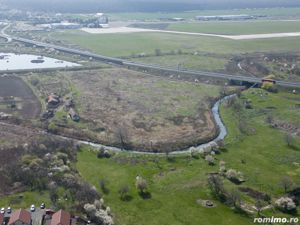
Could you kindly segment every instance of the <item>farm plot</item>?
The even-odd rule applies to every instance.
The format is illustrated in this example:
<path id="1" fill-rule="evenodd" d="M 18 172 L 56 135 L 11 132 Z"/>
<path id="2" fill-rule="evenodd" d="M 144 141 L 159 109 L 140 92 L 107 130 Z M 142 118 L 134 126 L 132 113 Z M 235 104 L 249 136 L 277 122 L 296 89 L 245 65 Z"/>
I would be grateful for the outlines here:
<path id="1" fill-rule="evenodd" d="M 13 116 L 16 116 L 25 119 L 32 119 L 38 116 L 41 111 L 41 107 L 40 103 L 32 91 L 21 78 L 15 77 L 0 77 L 0 112 Z"/>

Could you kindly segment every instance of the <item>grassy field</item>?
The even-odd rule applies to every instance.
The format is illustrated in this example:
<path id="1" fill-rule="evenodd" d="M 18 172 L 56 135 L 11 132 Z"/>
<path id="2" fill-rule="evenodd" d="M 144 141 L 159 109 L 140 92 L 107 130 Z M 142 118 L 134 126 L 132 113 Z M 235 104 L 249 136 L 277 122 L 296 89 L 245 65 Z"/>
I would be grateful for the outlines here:
<path id="1" fill-rule="evenodd" d="M 109 15 L 111 20 L 151 20 L 166 19 L 170 18 L 179 17 L 189 19 L 193 18 L 200 15 L 220 15 L 237 14 L 260 15 L 266 15 L 272 17 L 282 17 L 299 16 L 300 12 L 300 8 L 267 8 L 263 9 L 246 9 L 224 10 L 199 10 L 183 12 L 173 13 L 117 13 L 113 13 Z"/>
<path id="2" fill-rule="evenodd" d="M 11 205 L 12 209 L 26 208 L 30 208 L 33 203 L 38 208 L 41 203 L 45 203 L 48 208 L 51 204 L 49 203 L 51 202 L 49 198 L 48 192 L 39 192 L 29 191 L 27 192 L 23 192 L 18 194 L 10 195 L 6 197 L 1 197 L 0 200 L 0 205 L 1 209 L 2 207 L 6 208 Z"/>
<path id="3" fill-rule="evenodd" d="M 275 120 L 283 121 L 289 124 L 293 124 L 299 127 L 300 123 L 296 106 L 300 101 L 300 96 L 286 93 L 272 94 L 265 95 L 264 91 L 254 89 L 246 92 L 244 96 L 244 100 L 249 99 L 252 101 L 253 108 L 243 112 L 244 120 L 247 121 L 249 128 L 255 130 L 254 134 L 248 135 L 241 133 L 237 127 L 236 117 L 231 108 L 222 107 L 221 112 L 223 118 L 229 130 L 229 134 L 226 139 L 228 146 L 229 152 L 223 155 L 224 160 L 230 164 L 230 166 L 245 172 L 247 175 L 247 185 L 258 188 L 273 195 L 279 195 L 284 193 L 277 187 L 281 177 L 286 176 L 290 176 L 298 185 L 300 182 L 299 176 L 296 175 L 300 169 L 298 164 L 300 161 L 300 151 L 288 147 L 285 141 L 286 132 L 284 130 L 271 128 L 266 122 L 267 116 L 273 116 Z M 296 146 L 300 147 L 300 140 L 298 136 Z M 245 159 L 245 164 L 241 163 Z"/>
<path id="4" fill-rule="evenodd" d="M 252 219 L 235 213 L 229 208 L 218 202 L 216 208 L 208 209 L 196 204 L 196 199 L 213 199 L 206 185 L 207 172 L 218 171 L 218 166 L 210 167 L 201 159 L 195 159 L 188 156 L 173 157 L 170 161 L 164 157 L 144 156 L 136 156 L 124 153 L 116 155 L 110 159 L 97 159 L 96 154 L 84 147 L 78 154 L 78 160 L 77 167 L 84 178 L 97 187 L 100 192 L 99 181 L 106 178 L 108 191 L 104 195 L 104 199 L 114 212 L 117 224 L 149 224 L 150 220 L 152 225 L 161 224 L 169 225 L 178 224 L 252 224 Z M 229 135 L 226 139 L 227 151 L 216 157 L 217 161 L 224 160 L 227 168 L 234 168 L 244 173 L 247 181 L 239 187 L 249 187 L 270 194 L 273 201 L 284 194 L 278 183 L 283 176 L 289 176 L 296 184 L 300 184 L 299 172 L 300 152 L 287 146 L 284 140 L 285 132 L 279 129 L 271 128 L 265 121 L 266 117 L 272 114 L 276 120 L 280 120 L 300 126 L 299 119 L 294 120 L 297 113 L 294 107 L 300 100 L 300 96 L 287 93 L 271 94 L 266 95 L 264 91 L 257 89 L 251 89 L 243 94 L 241 102 L 251 98 L 253 109 L 243 109 L 242 115 L 248 122 L 253 133 L 247 135 L 241 132 L 237 127 L 235 111 L 224 104 L 221 110 L 222 116 L 229 131 Z M 151 195 L 151 199 L 141 199 L 134 186 L 137 174 L 147 179 Z M 129 185 L 129 201 L 121 201 L 118 192 L 119 188 L 124 185 Z M 287 216 L 279 212 L 266 210 L 265 215 Z M 243 194 L 242 198 L 252 205 L 255 200 Z M 225 181 L 225 186 L 229 188 L 235 187 L 232 183 Z M 296 139 L 296 145 L 300 147 L 300 139 Z M 273 110 L 266 110 L 273 106 Z"/>
<path id="5" fill-rule="evenodd" d="M 69 43 L 72 43 L 95 52 L 98 53 L 111 56 L 128 57 L 135 54 L 139 54 L 143 53 L 148 54 L 155 54 L 155 49 L 159 49 L 163 52 L 175 51 L 179 49 L 188 52 L 201 52 L 225 54 L 236 54 L 248 52 L 264 52 L 268 51 L 277 52 L 298 51 L 294 48 L 300 44 L 300 38 L 278 38 L 270 39 L 250 40 L 236 41 L 227 39 L 184 35 L 153 33 L 118 34 L 104 34 L 100 35 L 87 33 L 79 31 L 66 31 L 64 32 L 58 32 L 51 35 L 56 39 L 63 40 Z"/>
<path id="6" fill-rule="evenodd" d="M 164 56 L 157 56 L 140 58 L 136 58 L 132 59 L 133 61 L 146 63 L 151 64 L 156 64 L 170 66 L 176 68 L 179 66 L 181 68 L 187 68 L 195 70 L 216 71 L 220 71 L 225 69 L 226 64 L 227 64 L 229 59 L 224 57 L 225 58 L 208 56 L 194 55 L 166 55 Z"/>
<path id="7" fill-rule="evenodd" d="M 213 33 L 211 34 L 239 35 L 252 34 L 275 33 L 296 32 L 300 32 L 300 21 L 249 21 L 247 22 L 209 22 L 187 23 L 178 23 L 170 24 L 167 28 L 167 30 L 181 31 L 186 32 Z"/>
<path id="8" fill-rule="evenodd" d="M 188 157 L 175 158 L 175 162 L 167 162 L 165 158 L 143 157 L 131 157 L 128 155 L 122 155 L 109 160 L 105 159 L 101 160 L 97 159 L 96 154 L 85 149 L 78 153 L 78 162 L 77 166 L 82 176 L 97 187 L 101 193 L 99 183 L 100 179 L 106 179 L 108 183 L 107 187 L 110 193 L 104 196 L 105 201 L 111 208 L 115 215 L 116 223 L 124 225 L 155 225 L 204 224 L 216 224 L 225 225 L 238 224 L 242 225 L 247 224 L 251 224 L 247 218 L 233 213 L 230 209 L 218 202 L 216 208 L 210 209 L 197 205 L 196 200 L 200 198 L 203 199 L 210 199 L 211 197 L 206 187 L 206 172 L 211 169 L 206 163 L 200 160 L 192 160 Z M 135 176 L 140 175 L 147 179 L 150 187 L 149 190 L 152 195 L 150 199 L 142 199 L 135 188 Z M 130 195 L 132 199 L 128 201 L 121 201 L 118 192 L 119 188 L 123 185 L 128 185 L 130 189 Z"/>

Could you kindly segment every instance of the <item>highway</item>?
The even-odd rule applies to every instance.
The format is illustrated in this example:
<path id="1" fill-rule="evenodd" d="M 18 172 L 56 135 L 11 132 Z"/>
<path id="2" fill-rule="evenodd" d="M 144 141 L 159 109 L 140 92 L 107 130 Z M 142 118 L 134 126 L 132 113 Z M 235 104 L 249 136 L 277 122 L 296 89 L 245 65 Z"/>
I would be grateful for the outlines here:
<path id="1" fill-rule="evenodd" d="M 146 70 L 157 70 L 162 72 L 175 73 L 175 74 L 179 73 L 183 75 L 190 75 L 202 77 L 206 77 L 224 79 L 261 84 L 262 82 L 261 78 L 252 77 L 248 76 L 232 75 L 228 74 L 218 73 L 199 71 L 180 69 L 164 66 L 158 65 L 153 65 L 141 63 L 137 63 L 122 59 L 118 58 L 110 57 L 94 53 L 87 51 L 70 48 L 65 47 L 56 45 L 32 40 L 19 37 L 13 37 L 5 33 L 7 27 L 1 30 L 0 36 L 8 40 L 12 40 L 45 48 L 50 48 L 67 53 L 74 54 L 87 57 L 106 62 L 123 66 L 132 67 L 138 68 Z M 276 81 L 276 84 L 283 87 L 300 88 L 300 83 L 292 82 L 280 81 Z"/>
<path id="2" fill-rule="evenodd" d="M 8 43 L 12 41 L 12 38 L 4 32 L 10 27 L 10 24 L 8 24 L 8 25 L 3 28 L 2 28 L 0 37 L 1 37 L 6 39 Z"/>

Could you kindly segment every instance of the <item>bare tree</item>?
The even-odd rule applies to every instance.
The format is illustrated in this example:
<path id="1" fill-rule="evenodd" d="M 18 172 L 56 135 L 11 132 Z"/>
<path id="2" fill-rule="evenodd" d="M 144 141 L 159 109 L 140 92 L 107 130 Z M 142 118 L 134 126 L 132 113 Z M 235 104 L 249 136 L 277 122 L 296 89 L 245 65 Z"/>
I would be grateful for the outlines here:
<path id="1" fill-rule="evenodd" d="M 138 177 L 136 180 L 136 188 L 141 192 L 139 193 L 143 193 L 147 190 L 148 186 L 147 181 L 141 177 Z"/>
<path id="2" fill-rule="evenodd" d="M 128 130 L 124 124 L 122 125 L 117 129 L 116 136 L 118 142 L 121 146 L 121 147 L 123 150 L 127 148 L 129 145 L 129 139 Z"/>
<path id="3" fill-rule="evenodd" d="M 261 216 L 261 213 L 264 206 L 263 202 L 261 200 L 257 200 L 255 203 L 255 207 L 257 211 L 257 215 L 260 216 Z"/>
<path id="4" fill-rule="evenodd" d="M 226 201 L 226 191 L 224 187 L 223 183 L 220 177 L 221 176 L 215 175 L 209 175 L 208 178 L 208 185 L 213 195 L 221 201 L 224 202 Z"/>
<path id="5" fill-rule="evenodd" d="M 294 137 L 290 134 L 288 133 L 285 137 L 285 141 L 288 147 L 293 147 L 295 142 L 295 141 Z"/>
<path id="6" fill-rule="evenodd" d="M 241 197 L 240 193 L 237 189 L 233 189 L 229 191 L 227 197 L 227 203 L 237 209 L 240 208 L 241 202 Z"/>
<path id="7" fill-rule="evenodd" d="M 292 181 L 289 177 L 285 176 L 283 177 L 282 177 L 279 183 L 279 186 L 284 189 L 284 192 L 287 193 L 287 192 L 294 184 L 293 179 Z"/>

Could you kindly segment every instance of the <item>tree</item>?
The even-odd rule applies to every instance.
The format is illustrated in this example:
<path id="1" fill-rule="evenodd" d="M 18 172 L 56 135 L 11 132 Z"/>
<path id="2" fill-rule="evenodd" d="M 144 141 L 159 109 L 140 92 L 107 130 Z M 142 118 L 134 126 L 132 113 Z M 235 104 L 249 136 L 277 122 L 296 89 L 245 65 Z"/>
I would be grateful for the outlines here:
<path id="1" fill-rule="evenodd" d="M 210 165 L 214 165 L 215 164 L 215 160 L 213 156 L 209 155 L 208 154 L 205 158 L 205 159 L 208 163 Z"/>
<path id="2" fill-rule="evenodd" d="M 59 198 L 57 188 L 53 189 L 50 189 L 49 192 L 51 202 L 55 205 L 56 205 L 58 198 Z"/>
<path id="3" fill-rule="evenodd" d="M 140 177 L 139 176 L 136 180 L 136 187 L 140 192 L 141 193 L 145 193 L 146 189 L 147 191 L 148 186 L 147 182 L 144 178 Z"/>
<path id="4" fill-rule="evenodd" d="M 296 205 L 292 199 L 288 197 L 283 197 L 275 201 L 275 206 L 279 209 L 284 212 L 291 212 L 295 210 L 296 210 Z"/>
<path id="5" fill-rule="evenodd" d="M 121 125 L 117 130 L 116 134 L 116 138 L 118 142 L 121 146 L 122 149 L 124 150 L 128 148 L 129 146 L 130 148 L 129 143 L 129 138 L 128 131 L 125 125 Z"/>
<path id="6" fill-rule="evenodd" d="M 288 147 L 293 147 L 295 143 L 295 139 L 294 138 L 291 134 L 287 134 L 285 137 L 285 140 Z"/>
<path id="7" fill-rule="evenodd" d="M 226 172 L 226 165 L 225 161 L 221 160 L 219 163 L 219 171 L 221 175 L 224 175 Z"/>
<path id="8" fill-rule="evenodd" d="M 155 49 L 155 56 L 161 56 L 162 54 L 161 50 L 159 49 Z"/>
<path id="9" fill-rule="evenodd" d="M 119 192 L 121 200 L 125 200 L 126 197 L 129 191 L 129 189 L 128 185 L 123 185 L 125 186 L 120 187 Z"/>
<path id="10" fill-rule="evenodd" d="M 284 189 L 284 192 L 287 193 L 287 192 L 294 184 L 293 179 L 292 181 L 289 177 L 285 176 L 283 177 L 282 177 L 279 183 L 279 186 Z"/>
<path id="11" fill-rule="evenodd" d="M 208 178 L 208 185 L 213 195 L 218 199 L 223 202 L 225 202 L 227 197 L 225 196 L 227 195 L 222 181 L 220 177 L 221 176 L 215 175 L 209 175 Z"/>
<path id="12" fill-rule="evenodd" d="M 245 181 L 243 173 L 239 171 L 237 171 L 233 169 L 229 169 L 226 173 L 226 175 L 227 179 L 228 179 L 233 182 L 236 183 L 241 183 Z"/>
<path id="13" fill-rule="evenodd" d="M 79 184 L 78 190 L 76 192 L 76 196 L 77 200 L 81 203 L 92 202 L 94 202 L 96 198 L 97 200 L 99 197 L 99 196 L 95 188 L 91 187 L 89 184 L 85 183 L 84 183 L 80 185 Z"/>
<path id="14" fill-rule="evenodd" d="M 241 204 L 241 197 L 240 193 L 237 189 L 233 189 L 229 191 L 227 195 L 227 202 L 228 204 L 233 206 L 234 208 L 239 209 Z"/>
<path id="15" fill-rule="evenodd" d="M 261 216 L 261 213 L 264 206 L 263 202 L 259 199 L 255 202 L 255 206 L 257 213 L 258 216 Z"/>
<path id="16" fill-rule="evenodd" d="M 103 193 L 107 194 L 109 191 L 107 187 L 107 181 L 105 179 L 101 179 L 99 182 L 99 185 Z"/>
<path id="17" fill-rule="evenodd" d="M 165 146 L 163 149 L 164 154 L 165 153 L 167 161 L 168 160 L 170 160 L 170 155 L 171 151 L 172 151 L 170 146 Z"/>

